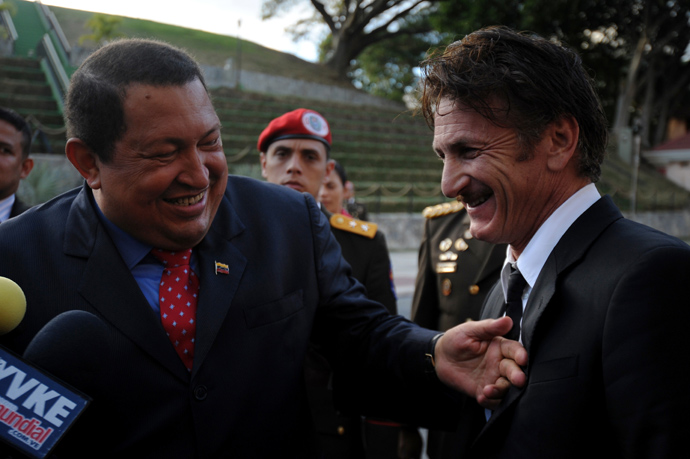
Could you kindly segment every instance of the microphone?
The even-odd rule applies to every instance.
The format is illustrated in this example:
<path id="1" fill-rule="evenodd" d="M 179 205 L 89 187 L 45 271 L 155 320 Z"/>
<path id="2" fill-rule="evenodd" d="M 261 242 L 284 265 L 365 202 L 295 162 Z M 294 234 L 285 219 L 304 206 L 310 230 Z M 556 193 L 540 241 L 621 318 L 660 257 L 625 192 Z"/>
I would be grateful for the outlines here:
<path id="1" fill-rule="evenodd" d="M 8 333 L 18 326 L 23 319 L 26 311 L 26 298 L 21 288 L 13 281 L 4 277 L 0 277 L 0 336 Z"/>
<path id="2" fill-rule="evenodd" d="M 104 368 L 105 362 L 110 362 L 109 354 L 110 350 L 107 340 L 108 329 L 104 322 L 92 313 L 79 310 L 72 310 L 60 314 L 47 323 L 34 337 L 25 350 L 23 358 L 77 389 L 89 395 L 93 395 L 92 391 Z"/>
<path id="3" fill-rule="evenodd" d="M 50 321 L 33 337 L 22 358 L 0 346 L 0 439 L 32 458 L 43 458 L 49 455 L 92 400 L 75 389 L 91 389 L 91 383 L 98 377 L 99 362 L 108 362 L 104 354 L 108 352 L 106 325 L 93 314 L 75 310 L 58 315 Z M 3 311 L 0 320 L 3 330 L 10 331 L 17 326 L 24 316 L 25 304 L 23 292 L 15 283 L 6 279 L 0 287 L 0 307 Z M 72 385 L 68 386 L 58 377 Z"/>

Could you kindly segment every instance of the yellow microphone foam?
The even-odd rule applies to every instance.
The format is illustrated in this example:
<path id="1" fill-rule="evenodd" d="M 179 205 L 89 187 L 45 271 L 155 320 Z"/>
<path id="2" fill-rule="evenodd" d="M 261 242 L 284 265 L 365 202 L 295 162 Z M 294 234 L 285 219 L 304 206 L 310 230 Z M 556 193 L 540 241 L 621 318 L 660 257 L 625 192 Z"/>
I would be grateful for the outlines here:
<path id="1" fill-rule="evenodd" d="M 0 277 L 0 335 L 8 333 L 18 326 L 24 317 L 26 310 L 26 298 L 21 288 L 13 281 L 4 277 Z"/>

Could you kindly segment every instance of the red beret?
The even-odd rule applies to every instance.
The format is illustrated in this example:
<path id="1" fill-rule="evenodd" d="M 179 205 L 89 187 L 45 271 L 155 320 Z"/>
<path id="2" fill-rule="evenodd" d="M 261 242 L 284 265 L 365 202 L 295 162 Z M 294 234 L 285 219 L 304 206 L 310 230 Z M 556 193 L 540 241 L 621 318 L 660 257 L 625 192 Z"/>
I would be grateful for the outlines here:
<path id="1" fill-rule="evenodd" d="M 315 111 L 307 109 L 301 108 L 296 110 L 289 112 L 271 121 L 263 131 L 259 137 L 257 145 L 258 150 L 265 153 L 271 143 L 282 139 L 301 138 L 318 140 L 324 143 L 329 150 L 332 142 L 331 132 L 328 123 L 324 117 Z"/>

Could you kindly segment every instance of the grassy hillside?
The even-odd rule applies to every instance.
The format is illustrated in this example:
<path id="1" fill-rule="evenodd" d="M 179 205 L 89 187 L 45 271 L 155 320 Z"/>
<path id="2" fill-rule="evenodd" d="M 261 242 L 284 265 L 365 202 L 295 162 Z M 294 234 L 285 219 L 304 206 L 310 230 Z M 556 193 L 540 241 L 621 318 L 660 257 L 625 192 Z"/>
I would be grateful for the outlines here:
<path id="1" fill-rule="evenodd" d="M 123 21 L 117 30 L 125 37 L 153 38 L 165 41 L 185 49 L 193 55 L 200 63 L 222 67 L 228 58 L 236 59 L 238 51 L 237 37 L 217 34 L 139 19 L 122 17 Z M 270 49 L 246 40 L 242 40 L 241 51 L 242 69 L 269 74 L 275 74 L 296 79 L 351 88 L 349 81 L 339 80 L 334 73 L 322 66 L 305 61 L 295 56 Z M 92 32 L 84 25 L 94 13 L 77 10 L 50 6 L 71 45 L 77 45 L 80 37 Z M 88 47 L 95 47 L 95 43 L 87 41 L 83 46 Z"/>

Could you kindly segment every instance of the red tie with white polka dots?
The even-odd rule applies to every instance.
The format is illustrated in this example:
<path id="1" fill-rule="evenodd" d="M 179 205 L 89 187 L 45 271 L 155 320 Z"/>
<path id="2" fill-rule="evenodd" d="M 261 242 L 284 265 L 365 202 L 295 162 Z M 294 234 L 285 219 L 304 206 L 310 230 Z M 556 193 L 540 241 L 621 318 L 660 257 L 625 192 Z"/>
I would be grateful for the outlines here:
<path id="1" fill-rule="evenodd" d="M 196 325 L 196 314 L 199 286 L 199 279 L 190 266 L 192 249 L 175 252 L 153 249 L 151 253 L 164 264 L 165 268 L 163 272 L 159 287 L 159 304 L 162 324 L 177 352 L 187 369 L 191 371 L 193 362 Z"/>

